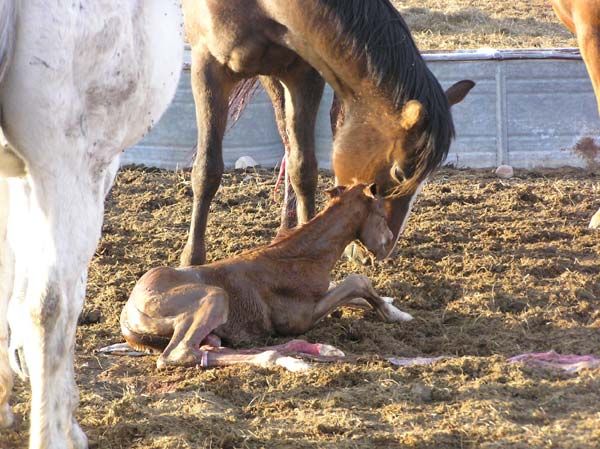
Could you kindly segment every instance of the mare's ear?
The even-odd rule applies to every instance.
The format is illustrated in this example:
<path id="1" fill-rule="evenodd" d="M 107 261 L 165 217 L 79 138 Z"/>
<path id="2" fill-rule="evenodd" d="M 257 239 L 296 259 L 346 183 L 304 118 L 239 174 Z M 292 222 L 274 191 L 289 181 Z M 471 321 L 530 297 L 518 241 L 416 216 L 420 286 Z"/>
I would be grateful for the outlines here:
<path id="1" fill-rule="evenodd" d="M 461 102 L 475 85 L 475 82 L 470 80 L 463 80 L 456 83 L 450 87 L 446 91 L 446 95 L 450 106 Z"/>
<path id="2" fill-rule="evenodd" d="M 346 190 L 346 186 L 337 186 L 330 189 L 325 190 L 325 193 L 332 199 L 338 197 Z"/>
<path id="3" fill-rule="evenodd" d="M 401 113 L 400 124 L 403 129 L 407 131 L 411 130 L 418 125 L 422 123 L 425 117 L 425 111 L 423 105 L 417 100 L 409 100 L 404 106 Z"/>
<path id="4" fill-rule="evenodd" d="M 377 185 L 373 183 L 365 187 L 363 191 L 366 196 L 372 198 L 376 198 L 378 191 Z"/>

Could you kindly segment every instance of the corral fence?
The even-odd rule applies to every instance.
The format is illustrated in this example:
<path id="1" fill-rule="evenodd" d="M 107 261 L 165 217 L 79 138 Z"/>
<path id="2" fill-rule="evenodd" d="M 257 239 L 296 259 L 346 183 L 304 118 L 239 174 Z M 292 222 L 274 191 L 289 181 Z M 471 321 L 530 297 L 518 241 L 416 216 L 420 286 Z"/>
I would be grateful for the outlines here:
<path id="1" fill-rule="evenodd" d="M 427 52 L 423 54 L 429 66 L 445 88 L 462 79 L 473 79 L 477 84 L 463 103 L 452 108 L 458 135 L 452 146 L 446 163 L 459 167 L 481 168 L 507 164 L 522 168 L 576 166 L 583 166 L 585 162 L 569 149 L 584 136 L 597 136 L 600 123 L 593 90 L 578 49 L 501 50 L 485 49 L 475 51 Z M 122 164 L 137 164 L 170 169 L 190 167 L 193 158 L 197 132 L 193 99 L 190 86 L 190 52 L 186 48 L 186 59 L 175 99 L 157 126 L 137 145 L 127 150 L 122 157 Z M 236 125 L 227 132 L 224 142 L 224 159 L 227 167 L 231 167 L 240 156 L 250 155 L 263 166 L 272 167 L 279 163 L 283 150 L 274 119 L 272 107 L 265 93 L 260 89 Z M 331 136 L 329 119 L 332 91 L 327 86 L 320 109 L 316 129 L 317 152 L 320 168 L 330 168 Z"/>

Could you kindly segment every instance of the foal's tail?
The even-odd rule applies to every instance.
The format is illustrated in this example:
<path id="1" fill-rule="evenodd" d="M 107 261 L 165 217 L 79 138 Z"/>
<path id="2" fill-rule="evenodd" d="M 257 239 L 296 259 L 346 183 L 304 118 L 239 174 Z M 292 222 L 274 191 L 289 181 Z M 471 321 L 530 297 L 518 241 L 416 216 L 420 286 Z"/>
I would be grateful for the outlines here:
<path id="1" fill-rule="evenodd" d="M 0 4 L 0 82 L 1 82 L 6 72 L 8 66 L 12 58 L 14 50 L 16 38 L 17 6 L 18 0 L 3 0 Z"/>

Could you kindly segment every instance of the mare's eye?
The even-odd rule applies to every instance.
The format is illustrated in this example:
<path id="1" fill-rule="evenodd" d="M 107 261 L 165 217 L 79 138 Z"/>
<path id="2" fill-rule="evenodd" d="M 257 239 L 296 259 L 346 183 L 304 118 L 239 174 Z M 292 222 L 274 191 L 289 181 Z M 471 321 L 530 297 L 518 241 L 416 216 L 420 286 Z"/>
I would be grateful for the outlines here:
<path id="1" fill-rule="evenodd" d="M 405 173 L 404 172 L 397 162 L 395 162 L 392 167 L 390 171 L 390 174 L 393 180 L 397 182 L 399 184 L 403 183 L 406 179 Z"/>

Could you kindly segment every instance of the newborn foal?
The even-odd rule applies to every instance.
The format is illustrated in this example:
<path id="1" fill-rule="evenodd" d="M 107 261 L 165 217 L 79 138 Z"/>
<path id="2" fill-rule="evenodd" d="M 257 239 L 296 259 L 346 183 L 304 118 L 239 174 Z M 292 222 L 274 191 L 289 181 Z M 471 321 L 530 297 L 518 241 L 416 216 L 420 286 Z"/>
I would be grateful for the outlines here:
<path id="1" fill-rule="evenodd" d="M 150 270 L 138 281 L 121 315 L 121 330 L 128 344 L 138 350 L 163 351 L 157 362 L 159 368 L 168 365 L 195 366 L 219 366 L 237 363 L 272 364 L 303 363 L 282 355 L 294 353 L 305 353 L 315 356 L 344 355 L 331 346 L 295 341 L 275 347 L 241 351 L 219 348 L 221 338 L 231 344 L 245 343 L 271 335 L 298 335 L 307 331 L 336 308 L 349 303 L 360 306 L 370 305 L 385 320 L 392 322 L 411 320 L 411 316 L 402 312 L 376 293 L 367 277 L 359 275 L 350 275 L 336 287 L 330 289 L 330 272 L 347 244 L 358 238 L 376 257 L 384 257 L 392 244 L 392 234 L 386 223 L 382 199 L 375 195 L 375 184 L 369 186 L 357 185 L 350 188 L 336 187 L 328 192 L 332 199 L 326 209 L 309 222 L 270 244 L 226 260 L 202 266 L 179 268 L 160 267 Z"/>

